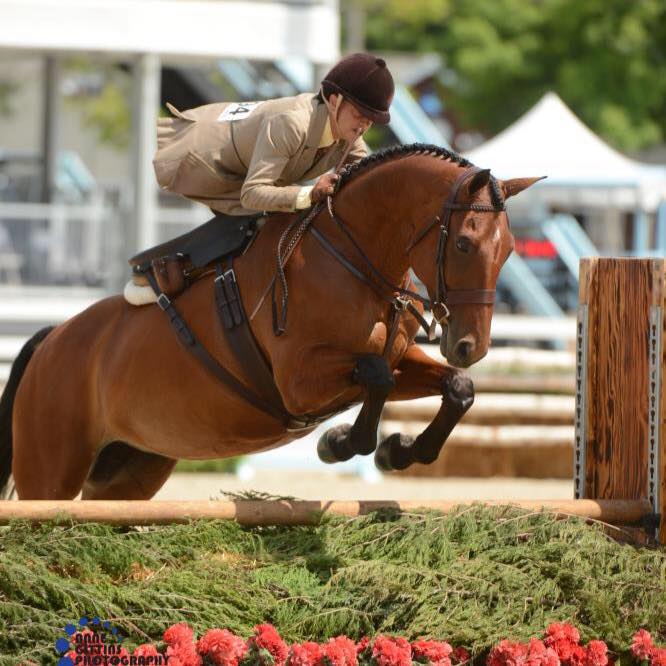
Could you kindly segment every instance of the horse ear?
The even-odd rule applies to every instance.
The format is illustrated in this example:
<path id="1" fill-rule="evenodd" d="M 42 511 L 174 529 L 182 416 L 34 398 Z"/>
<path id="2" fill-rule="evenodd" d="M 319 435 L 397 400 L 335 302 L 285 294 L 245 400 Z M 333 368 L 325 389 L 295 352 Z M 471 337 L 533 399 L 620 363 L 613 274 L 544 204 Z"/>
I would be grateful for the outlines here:
<path id="1" fill-rule="evenodd" d="M 501 181 L 501 185 L 504 193 L 504 197 L 508 198 L 516 195 L 528 188 L 535 183 L 547 177 L 545 176 L 541 177 L 523 178 L 518 178 Z"/>
<path id="2" fill-rule="evenodd" d="M 490 179 L 490 169 L 483 169 L 475 174 L 469 182 L 467 187 L 469 196 L 473 195 L 488 184 Z"/>

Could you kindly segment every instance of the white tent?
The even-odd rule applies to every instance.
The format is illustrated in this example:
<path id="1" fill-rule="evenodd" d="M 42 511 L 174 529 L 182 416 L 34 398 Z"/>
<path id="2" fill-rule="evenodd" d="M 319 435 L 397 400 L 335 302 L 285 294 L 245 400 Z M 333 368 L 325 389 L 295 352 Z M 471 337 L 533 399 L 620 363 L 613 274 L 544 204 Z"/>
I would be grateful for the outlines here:
<path id="1" fill-rule="evenodd" d="M 490 168 L 498 178 L 547 175 L 548 179 L 538 184 L 544 198 L 550 201 L 566 199 L 591 206 L 612 207 L 653 212 L 666 200 L 666 167 L 644 164 L 628 158 L 609 146 L 580 121 L 555 93 L 549 92 L 530 110 L 509 127 L 485 143 L 464 155 L 477 166 Z"/>

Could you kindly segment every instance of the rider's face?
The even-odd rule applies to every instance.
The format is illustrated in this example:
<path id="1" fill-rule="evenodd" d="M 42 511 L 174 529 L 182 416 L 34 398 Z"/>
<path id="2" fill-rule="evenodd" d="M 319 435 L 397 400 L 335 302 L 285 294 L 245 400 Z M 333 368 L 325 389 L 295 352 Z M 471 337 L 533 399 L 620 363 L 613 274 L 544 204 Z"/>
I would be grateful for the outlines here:
<path id="1" fill-rule="evenodd" d="M 337 125 L 337 138 L 341 138 L 347 141 L 352 141 L 360 128 L 361 133 L 365 133 L 372 125 L 372 121 L 367 118 L 351 103 L 343 99 L 340 105 L 337 115 L 337 123 L 332 123 L 334 129 Z M 338 95 L 332 95 L 329 99 L 334 109 L 337 104 Z"/>

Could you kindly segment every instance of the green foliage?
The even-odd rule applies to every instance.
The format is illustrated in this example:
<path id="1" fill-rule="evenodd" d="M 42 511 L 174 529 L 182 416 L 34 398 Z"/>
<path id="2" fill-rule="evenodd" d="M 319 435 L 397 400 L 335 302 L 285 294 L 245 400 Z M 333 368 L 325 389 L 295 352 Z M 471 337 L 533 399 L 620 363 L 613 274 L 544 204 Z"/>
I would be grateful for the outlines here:
<path id="1" fill-rule="evenodd" d="M 572 621 L 581 631 L 584 640 L 604 638 L 615 653 L 626 653 L 633 632 L 642 626 L 652 632 L 656 642 L 666 642 L 666 551 L 620 545 L 579 519 L 557 520 L 552 516 L 503 507 L 487 508 L 463 507 L 453 514 L 380 512 L 357 519 L 327 519 L 317 527 L 271 527 L 247 529 L 230 522 L 198 522 L 193 524 L 128 530 L 97 524 L 30 525 L 19 521 L 0 531 L 0 666 L 17 664 L 17 657 L 44 665 L 56 663 L 53 646 L 66 624 L 83 615 L 96 615 L 111 622 L 131 638 L 130 648 L 143 641 L 159 642 L 167 625 L 187 620 L 199 634 L 212 627 L 228 628 L 242 636 L 249 636 L 255 623 L 272 622 L 287 640 L 324 640 L 342 632 L 357 640 L 365 634 L 387 633 L 444 639 L 472 650 L 480 664 L 487 649 L 504 637 L 523 640 L 541 634 L 551 621 Z"/>
<path id="2" fill-rule="evenodd" d="M 95 128 L 98 134 L 100 141 L 116 148 L 123 149 L 129 146 L 131 127 L 131 114 L 128 102 L 128 91 L 124 91 L 121 85 L 115 82 L 109 81 L 105 85 L 98 96 L 85 100 L 83 107 L 84 120 L 87 126 Z"/>
<path id="3" fill-rule="evenodd" d="M 206 460 L 180 460 L 177 464 L 174 471 L 179 472 L 206 472 L 227 473 L 231 474 L 236 472 L 243 459 L 242 457 L 231 457 L 233 458 Z"/>
<path id="4" fill-rule="evenodd" d="M 661 0 L 584 0 L 415 0 L 411 2 L 364 0 L 368 9 L 367 36 L 368 48 L 441 52 L 451 73 L 442 89 L 442 97 L 457 113 L 460 122 L 468 129 L 477 129 L 492 135 L 506 127 L 534 104 L 543 93 L 553 89 L 594 130 L 621 149 L 634 150 L 666 140 L 666 4 Z"/>
<path id="5" fill-rule="evenodd" d="M 84 124 L 96 132 L 100 141 L 119 150 L 124 150 L 129 146 L 131 134 L 131 109 L 132 83 L 130 75 L 115 65 L 101 65 L 85 58 L 69 58 L 64 65 L 64 71 L 83 73 L 99 73 L 103 78 L 103 84 L 98 92 L 82 94 L 68 99 L 69 104 L 80 110 Z"/>

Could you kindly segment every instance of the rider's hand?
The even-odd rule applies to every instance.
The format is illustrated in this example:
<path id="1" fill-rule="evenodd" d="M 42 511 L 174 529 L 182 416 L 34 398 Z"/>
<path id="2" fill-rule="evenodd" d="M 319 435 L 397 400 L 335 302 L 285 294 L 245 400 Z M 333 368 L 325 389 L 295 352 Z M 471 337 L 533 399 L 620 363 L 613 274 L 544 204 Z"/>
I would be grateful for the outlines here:
<path id="1" fill-rule="evenodd" d="M 313 204 L 323 200 L 329 195 L 333 195 L 335 184 L 339 179 L 338 174 L 332 173 L 328 173 L 321 176 L 316 183 L 310 193 L 310 197 Z"/>

